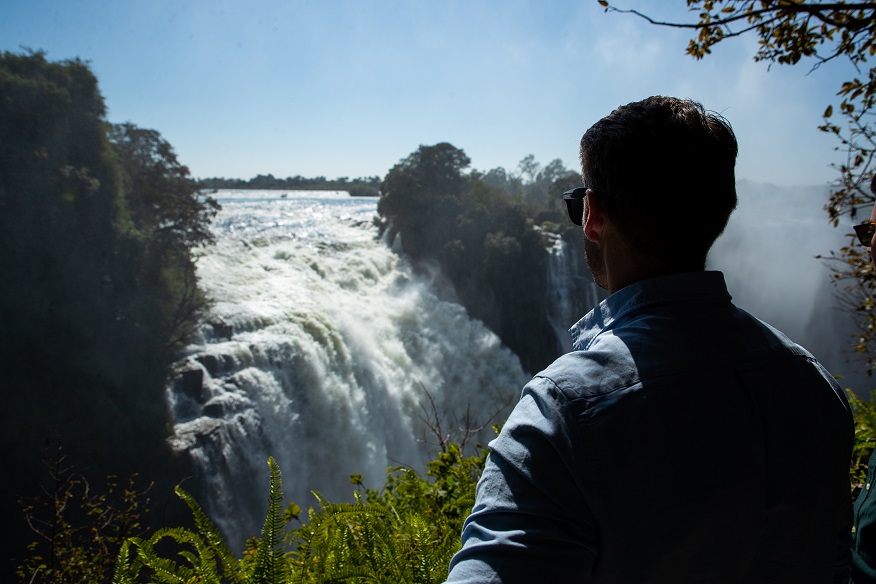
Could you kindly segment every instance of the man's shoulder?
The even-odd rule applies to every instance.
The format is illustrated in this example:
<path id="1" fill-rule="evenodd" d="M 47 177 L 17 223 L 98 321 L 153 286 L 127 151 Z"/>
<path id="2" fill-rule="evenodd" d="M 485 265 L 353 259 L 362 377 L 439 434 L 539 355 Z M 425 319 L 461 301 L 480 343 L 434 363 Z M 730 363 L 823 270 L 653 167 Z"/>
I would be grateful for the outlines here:
<path id="1" fill-rule="evenodd" d="M 546 382 L 555 387 L 570 401 L 609 394 L 619 389 L 635 386 L 641 380 L 633 357 L 618 339 L 607 335 L 598 342 L 585 350 L 572 351 L 560 357 L 534 377 L 534 382 Z"/>
<path id="2" fill-rule="evenodd" d="M 731 375 L 733 371 L 756 363 L 782 370 L 781 363 L 791 359 L 803 359 L 819 369 L 824 369 L 807 350 L 791 340 L 779 330 L 742 310 L 730 305 L 724 314 L 701 314 L 699 318 L 683 316 L 673 310 L 641 311 L 613 328 L 601 331 L 594 335 L 579 349 L 562 356 L 534 377 L 556 387 L 570 401 L 608 396 L 619 391 L 635 391 L 644 381 L 653 386 L 666 382 L 698 385 L 706 382 L 715 383 L 716 376 Z"/>

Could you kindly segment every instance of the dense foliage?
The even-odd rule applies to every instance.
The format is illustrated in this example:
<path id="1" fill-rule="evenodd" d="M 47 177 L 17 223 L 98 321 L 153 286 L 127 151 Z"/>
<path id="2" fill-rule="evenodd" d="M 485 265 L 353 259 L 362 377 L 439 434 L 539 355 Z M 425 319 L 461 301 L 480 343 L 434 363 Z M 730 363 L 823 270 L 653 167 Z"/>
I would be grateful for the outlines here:
<path id="1" fill-rule="evenodd" d="M 561 192 L 579 180 L 576 173 L 564 169 L 559 161 L 553 161 L 543 172 L 531 156 L 521 161 L 521 174 L 511 175 L 501 168 L 484 173 L 466 171 L 471 161 L 463 151 L 447 143 L 423 146 L 394 166 L 382 182 L 378 211 L 385 221 L 388 234 L 415 263 L 424 269 L 435 264 L 449 281 L 454 299 L 467 308 L 471 316 L 484 322 L 519 356 L 524 366 L 531 371 L 540 370 L 560 354 L 548 319 L 547 232 L 563 233 L 568 228 L 576 246 L 580 246 L 580 235 L 565 218 Z"/>
<path id="2" fill-rule="evenodd" d="M 240 560 L 234 556 L 218 531 L 191 495 L 177 487 L 177 493 L 191 509 L 197 529 L 161 528 L 149 537 L 134 537 L 121 546 L 113 582 L 119 584 L 139 582 L 146 576 L 150 582 L 227 582 L 268 584 L 337 582 L 440 583 L 446 578 L 450 558 L 459 548 L 462 523 L 473 505 L 475 485 L 485 463 L 486 451 L 481 447 L 476 454 L 466 457 L 454 442 L 428 464 L 426 476 L 405 468 L 389 469 L 387 485 L 382 490 L 363 489 L 360 477 L 354 475 L 351 481 L 361 489 L 353 494 L 354 503 L 331 503 L 316 493 L 321 508 L 308 510 L 308 521 L 290 529 L 290 523 L 298 520 L 301 509 L 292 502 L 282 510 L 282 486 L 280 468 L 269 458 L 270 484 L 266 517 L 260 538 L 250 540 Z M 176 544 L 172 555 L 160 550 L 165 540 Z"/>
<path id="3" fill-rule="evenodd" d="M 850 479 L 853 496 L 857 496 L 866 481 L 869 459 L 876 445 L 876 395 L 875 391 L 868 400 L 859 399 L 852 391 L 847 391 L 850 404 L 853 410 L 855 422 L 855 442 L 852 457 Z"/>
<path id="4" fill-rule="evenodd" d="M 135 474 L 124 481 L 114 476 L 107 477 L 102 488 L 93 488 L 87 479 L 75 472 L 72 466 L 68 466 L 60 445 L 55 445 L 55 450 L 45 462 L 50 480 L 42 496 L 24 501 L 22 510 L 34 538 L 27 547 L 27 555 L 16 570 L 17 581 L 24 583 L 96 582 L 109 582 L 115 570 L 116 559 L 126 539 L 145 533 L 144 520 L 150 511 L 149 486 L 141 487 Z"/>
<path id="5" fill-rule="evenodd" d="M 82 61 L 48 62 L 42 53 L 0 54 L 0 250 L 0 353 L 4 357 L 3 414 L 0 423 L 0 448 L 4 453 L 4 479 L 0 488 L 0 518 L 3 524 L 2 547 L 6 555 L 21 553 L 22 536 L 27 530 L 15 505 L 18 495 L 39 491 L 39 470 L 32 462 L 41 458 L 45 444 L 59 438 L 89 478 L 114 473 L 160 475 L 177 483 L 183 470 L 169 456 L 164 439 L 168 419 L 163 392 L 165 379 L 174 351 L 185 341 L 206 301 L 196 286 L 192 249 L 210 242 L 207 226 L 218 206 L 211 199 L 200 197 L 186 167 L 179 164 L 170 146 L 155 132 L 128 125 L 108 125 L 96 78 Z"/>
<path id="6" fill-rule="evenodd" d="M 869 60 L 876 52 L 876 3 L 859 0 L 832 2 L 821 0 L 685 0 L 696 20 L 692 22 L 666 22 L 656 18 L 657 10 L 650 16 L 634 10 L 622 10 L 603 0 L 597 0 L 608 11 L 633 13 L 657 25 L 689 29 L 697 33 L 690 41 L 686 52 L 697 59 L 705 58 L 716 45 L 729 38 L 752 34 L 759 40 L 754 60 L 789 65 L 808 62 L 813 70 L 836 59 L 849 60 L 862 75 L 845 81 L 837 88 L 838 104 L 827 104 L 819 130 L 836 136 L 836 150 L 844 154 L 845 162 L 834 166 L 840 175 L 831 185 L 831 194 L 825 208 L 835 227 L 844 216 L 854 220 L 867 219 L 876 194 L 870 187 L 876 168 L 876 129 L 872 124 L 876 103 L 876 67 L 868 67 Z M 869 256 L 853 243 L 830 254 L 829 259 L 836 281 L 846 292 L 847 307 L 861 332 L 851 340 L 852 349 L 865 361 L 869 374 L 876 365 L 876 276 Z M 834 121 L 834 112 L 842 116 L 842 121 Z"/>

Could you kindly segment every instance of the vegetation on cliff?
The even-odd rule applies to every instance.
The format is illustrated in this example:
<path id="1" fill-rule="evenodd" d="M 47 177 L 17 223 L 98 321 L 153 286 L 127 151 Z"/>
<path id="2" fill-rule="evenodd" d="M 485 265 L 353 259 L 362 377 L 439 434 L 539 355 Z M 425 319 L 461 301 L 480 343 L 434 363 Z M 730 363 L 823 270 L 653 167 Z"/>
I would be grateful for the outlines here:
<path id="1" fill-rule="evenodd" d="M 378 208 L 390 241 L 397 240 L 402 250 L 423 270 L 438 266 L 451 285 L 449 294 L 467 309 L 471 316 L 484 322 L 519 356 L 525 368 L 533 372 L 540 370 L 560 354 L 549 320 L 547 268 L 549 242 L 545 234 L 575 231 L 566 218 L 561 192 L 580 181 L 577 174 L 564 168 L 558 160 L 542 169 L 530 155 L 520 163 L 520 174 L 510 174 L 500 167 L 487 172 L 465 172 L 471 162 L 464 151 L 444 142 L 431 146 L 422 146 L 392 168 L 382 182 Z"/>
<path id="2" fill-rule="evenodd" d="M 207 302 L 196 286 L 193 250 L 211 242 L 207 227 L 218 207 L 212 199 L 199 196 L 187 168 L 178 162 L 171 146 L 156 132 L 129 124 L 109 125 L 97 81 L 87 65 L 80 61 L 48 62 L 42 53 L 0 54 L 0 272 L 0 352 L 4 359 L 4 411 L 0 428 L 0 446 L 4 453 L 4 479 L 0 492 L 0 518 L 3 524 L 3 549 L 16 554 L 26 528 L 15 500 L 22 495 L 40 492 L 40 461 L 46 444 L 59 440 L 89 478 L 139 471 L 178 483 L 181 477 L 168 455 L 164 441 L 168 420 L 163 391 L 173 353 L 187 340 L 198 315 Z"/>

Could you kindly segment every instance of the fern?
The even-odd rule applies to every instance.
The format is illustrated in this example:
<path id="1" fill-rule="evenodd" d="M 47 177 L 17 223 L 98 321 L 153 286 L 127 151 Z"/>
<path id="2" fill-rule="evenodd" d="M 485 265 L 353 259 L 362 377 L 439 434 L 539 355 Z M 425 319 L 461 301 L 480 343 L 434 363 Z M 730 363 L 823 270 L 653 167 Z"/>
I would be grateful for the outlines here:
<path id="1" fill-rule="evenodd" d="M 177 486 L 176 493 L 189 506 L 195 521 L 196 531 L 180 528 L 162 528 L 147 539 L 130 538 L 123 546 L 117 560 L 113 584 L 132 584 L 142 581 L 143 572 L 148 571 L 149 581 L 166 584 L 230 582 L 234 584 L 322 584 L 331 582 L 408 583 L 441 583 L 446 577 L 449 560 L 458 548 L 461 522 L 470 507 L 478 474 L 483 465 L 485 452 L 466 458 L 456 445 L 450 445 L 427 467 L 430 480 L 409 469 L 389 469 L 387 487 L 381 491 L 364 489 L 358 476 L 351 481 L 364 490 L 354 493 L 354 503 L 333 503 L 314 491 L 319 509 L 308 509 L 308 522 L 285 534 L 287 521 L 298 518 L 301 509 L 293 503 L 282 511 L 283 494 L 281 471 L 272 457 L 268 461 L 270 480 L 267 511 L 260 538 L 251 538 L 241 560 L 234 557 L 217 529 L 190 494 Z M 164 539 L 172 542 L 177 555 L 163 557 L 156 548 L 167 549 Z"/>
<path id="2" fill-rule="evenodd" d="M 285 581 L 287 572 L 286 560 L 281 545 L 283 541 L 284 529 L 285 524 L 281 510 L 283 499 L 283 492 L 280 468 L 272 457 L 267 460 L 270 473 L 269 502 L 266 518 L 261 533 L 261 538 L 257 545 L 253 571 L 250 576 L 248 581 L 254 584 L 273 584 Z"/>
<path id="3" fill-rule="evenodd" d="M 852 456 L 850 475 L 853 497 L 856 497 L 866 480 L 869 460 L 876 444 L 876 391 L 872 392 L 870 400 L 863 400 L 857 397 L 851 390 L 847 390 L 848 399 L 853 411 L 855 426 L 855 441 Z"/>
<path id="4" fill-rule="evenodd" d="M 435 532 L 434 527 L 424 518 L 412 510 L 400 515 L 393 507 L 377 503 L 364 503 L 357 497 L 356 503 L 329 503 L 318 493 L 314 493 L 321 507 L 317 512 L 311 509 L 309 522 L 294 533 L 297 549 L 291 556 L 295 571 L 292 581 L 304 583 L 338 582 L 342 581 L 392 583 L 408 582 L 427 583 L 445 581 L 449 560 L 458 546 L 458 539 L 454 538 L 449 544 Z"/>
<path id="5" fill-rule="evenodd" d="M 231 554 L 214 525 L 208 520 L 190 494 L 177 487 L 177 494 L 188 504 L 194 515 L 200 534 L 185 528 L 164 528 L 157 530 L 149 539 L 131 538 L 124 544 L 117 561 L 113 584 L 124 584 L 138 582 L 141 571 L 145 568 L 151 572 L 151 581 L 166 584 L 184 584 L 194 582 L 206 584 L 219 584 L 227 581 L 246 584 L 237 561 Z M 177 558 L 162 557 L 155 549 L 164 540 L 171 540 L 176 544 Z M 131 547 L 137 550 L 132 556 Z"/>
<path id="6" fill-rule="evenodd" d="M 131 541 L 124 541 L 117 556 L 112 584 L 135 584 L 137 581 L 137 575 L 141 567 L 141 563 L 136 558 L 136 551 L 133 558 L 131 554 Z"/>
<path id="7" fill-rule="evenodd" d="M 237 584 L 243 584 L 247 582 L 241 570 L 240 564 L 227 545 L 219 530 L 203 511 L 193 496 L 192 496 L 177 485 L 175 492 L 187 505 L 192 513 L 195 524 L 212 557 L 218 558 L 224 575 L 231 582 Z"/>
<path id="8" fill-rule="evenodd" d="M 294 582 L 315 582 L 366 579 L 374 572 L 374 563 L 380 564 L 385 546 L 380 545 L 388 536 L 390 531 L 386 523 L 392 516 L 384 507 L 342 503 L 338 504 L 329 503 L 318 493 L 314 493 L 321 507 L 319 511 L 309 510 L 309 522 L 290 534 L 289 542 L 296 544 L 296 551 L 289 556 L 296 569 Z"/>
<path id="9" fill-rule="evenodd" d="M 175 560 L 161 557 L 155 552 L 155 544 L 167 537 L 182 543 L 197 537 L 193 532 L 180 528 L 164 528 L 159 530 L 148 539 L 133 538 L 129 541 L 137 548 L 137 559 L 141 562 L 141 566 L 148 567 L 152 572 L 152 581 L 155 582 L 176 584 L 195 581 L 196 570 L 194 566 L 186 566 Z M 191 554 L 180 552 L 181 556 L 187 560 L 191 561 Z M 203 582 L 211 582 L 211 580 L 199 578 Z"/>

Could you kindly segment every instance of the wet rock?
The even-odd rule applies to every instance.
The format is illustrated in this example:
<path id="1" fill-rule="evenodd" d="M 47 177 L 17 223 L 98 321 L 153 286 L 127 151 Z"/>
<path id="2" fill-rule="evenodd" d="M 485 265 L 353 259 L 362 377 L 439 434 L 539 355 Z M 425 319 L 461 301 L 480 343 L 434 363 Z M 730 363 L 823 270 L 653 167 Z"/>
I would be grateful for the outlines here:
<path id="1" fill-rule="evenodd" d="M 202 367 L 196 363 L 192 362 L 188 362 L 177 371 L 178 375 L 175 381 L 175 387 L 177 392 L 190 397 L 200 403 L 202 403 L 208 398 L 208 393 L 204 385 L 204 371 Z"/>
<path id="2" fill-rule="evenodd" d="M 214 336 L 219 339 L 231 340 L 233 336 L 233 324 L 221 319 L 212 319 L 209 324 L 212 326 Z"/>
<path id="3" fill-rule="evenodd" d="M 216 355 L 210 354 L 198 354 L 195 358 L 207 371 L 211 376 L 215 376 L 221 367 L 221 361 Z"/>

